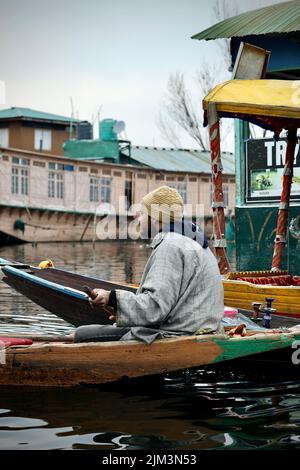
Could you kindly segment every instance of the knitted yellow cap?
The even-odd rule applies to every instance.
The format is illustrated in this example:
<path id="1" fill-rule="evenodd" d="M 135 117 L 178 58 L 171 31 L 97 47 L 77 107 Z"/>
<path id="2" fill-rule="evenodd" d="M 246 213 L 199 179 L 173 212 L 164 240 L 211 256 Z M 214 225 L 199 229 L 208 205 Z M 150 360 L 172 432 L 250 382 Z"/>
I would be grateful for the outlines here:
<path id="1" fill-rule="evenodd" d="M 179 219 L 183 217 L 183 211 L 184 205 L 182 197 L 176 189 L 166 186 L 162 186 L 149 193 L 142 199 L 142 203 L 146 209 L 149 216 L 157 220 L 162 221 L 166 221 L 170 220 Z"/>

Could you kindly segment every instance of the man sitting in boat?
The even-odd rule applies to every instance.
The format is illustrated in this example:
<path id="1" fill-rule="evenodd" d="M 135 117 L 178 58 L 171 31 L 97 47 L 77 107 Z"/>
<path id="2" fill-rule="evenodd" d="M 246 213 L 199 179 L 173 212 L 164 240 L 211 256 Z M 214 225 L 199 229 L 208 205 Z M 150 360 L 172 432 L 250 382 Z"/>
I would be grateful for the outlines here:
<path id="1" fill-rule="evenodd" d="M 110 317 L 115 325 L 92 325 L 77 327 L 74 338 L 75 342 L 123 340 L 138 339 L 150 344 L 155 338 L 192 334 L 203 328 L 213 331 L 217 330 L 224 311 L 223 289 L 221 277 L 216 259 L 210 249 L 203 233 L 196 225 L 183 219 L 183 201 L 177 190 L 163 185 L 142 198 L 142 208 L 139 219 L 142 234 L 154 237 L 151 244 L 152 253 L 145 267 L 140 285 L 136 293 L 124 290 L 112 290 L 94 289 L 93 293 L 97 297 L 90 301 L 95 308 L 113 307 L 113 313 Z"/>

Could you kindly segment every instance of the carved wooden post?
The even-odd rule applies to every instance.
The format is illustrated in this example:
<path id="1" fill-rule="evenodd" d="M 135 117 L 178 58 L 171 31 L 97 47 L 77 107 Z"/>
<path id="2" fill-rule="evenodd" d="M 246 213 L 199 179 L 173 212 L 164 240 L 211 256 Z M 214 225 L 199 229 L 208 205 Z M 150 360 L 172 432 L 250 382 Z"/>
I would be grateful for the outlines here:
<path id="1" fill-rule="evenodd" d="M 214 246 L 219 267 L 221 274 L 226 274 L 229 270 L 229 265 L 226 250 L 225 228 L 224 205 L 224 200 L 222 186 L 222 170 L 220 146 L 220 132 L 219 119 L 217 113 L 215 103 L 208 103 L 208 120 L 210 140 L 212 177 L 213 193 L 213 200 L 212 204 L 213 212 L 213 229 L 214 235 L 213 246 Z"/>
<path id="2" fill-rule="evenodd" d="M 277 222 L 277 226 L 272 265 L 272 270 L 275 271 L 281 268 L 282 257 L 284 248 L 287 241 L 287 227 L 291 188 L 293 175 L 293 168 L 295 148 L 297 139 L 297 129 L 292 129 L 288 131 L 287 140 L 286 159 L 283 174 L 283 183 L 280 204 Z"/>

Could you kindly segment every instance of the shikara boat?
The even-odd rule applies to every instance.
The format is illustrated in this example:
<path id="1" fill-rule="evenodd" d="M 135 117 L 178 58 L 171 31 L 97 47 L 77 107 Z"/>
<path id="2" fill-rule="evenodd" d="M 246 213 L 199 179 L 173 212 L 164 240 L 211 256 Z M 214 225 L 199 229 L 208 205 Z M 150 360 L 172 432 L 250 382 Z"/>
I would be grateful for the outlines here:
<path id="1" fill-rule="evenodd" d="M 250 309 L 252 301 L 264 303 L 267 296 L 275 299 L 274 306 L 281 315 L 300 317 L 300 277 L 291 275 L 287 272 L 282 270 L 282 257 L 284 248 L 287 242 L 287 227 L 291 188 L 293 173 L 294 157 L 297 139 L 297 130 L 300 126 L 300 112 L 299 101 L 296 97 L 297 82 L 285 80 L 232 80 L 218 85 L 203 99 L 204 121 L 209 127 L 211 154 L 213 193 L 213 209 L 214 245 L 221 273 L 224 274 L 224 283 L 225 303 L 240 308 Z M 287 130 L 287 145 L 281 197 L 278 214 L 276 234 L 271 271 L 264 271 L 231 273 L 226 252 L 224 205 L 222 186 L 222 169 L 220 149 L 220 137 L 219 122 L 222 117 L 231 118 L 236 118 L 256 124 L 264 129 L 273 130 L 276 137 L 283 129 Z"/>
<path id="2" fill-rule="evenodd" d="M 279 328 L 275 330 L 266 330 L 258 328 L 247 332 L 244 336 L 230 336 L 227 332 L 223 334 L 195 335 L 169 338 L 155 341 L 151 346 L 137 341 L 106 342 L 74 344 L 69 337 L 29 337 L 21 339 L 18 345 L 18 335 L 14 338 L 0 338 L 0 371 L 0 384 L 4 385 L 71 386 L 81 384 L 99 384 L 116 381 L 125 377 L 130 378 L 154 375 L 212 364 L 220 362 L 273 353 L 287 352 L 291 356 L 293 342 L 300 339 L 300 328 Z M 106 309 L 91 309 L 88 296 L 85 292 L 86 288 L 113 288 L 124 289 L 135 292 L 137 286 L 127 286 L 100 280 L 53 268 L 44 269 L 6 260 L 0 259 L 3 275 L 3 281 L 39 305 L 75 326 L 94 323 L 104 324 L 109 322 Z"/>
<path id="3" fill-rule="evenodd" d="M 125 378 L 133 378 L 159 374 L 216 363 L 273 351 L 285 350 L 289 349 L 291 356 L 293 342 L 300 339 L 300 331 L 296 332 L 251 332 L 244 336 L 230 337 L 226 335 L 213 335 L 185 336 L 158 340 L 149 346 L 137 341 L 123 341 L 96 343 L 83 343 L 79 344 L 58 342 L 34 342 L 30 345 L 13 345 L 5 347 L 5 360 L 0 361 L 0 385 L 27 386 L 71 386 L 83 384 L 101 384 L 115 381 Z"/>

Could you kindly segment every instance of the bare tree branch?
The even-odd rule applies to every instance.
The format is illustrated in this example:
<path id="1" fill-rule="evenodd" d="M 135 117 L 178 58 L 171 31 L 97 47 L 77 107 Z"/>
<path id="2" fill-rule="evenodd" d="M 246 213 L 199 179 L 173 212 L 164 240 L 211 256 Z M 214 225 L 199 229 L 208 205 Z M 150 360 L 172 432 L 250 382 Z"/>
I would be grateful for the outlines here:
<path id="1" fill-rule="evenodd" d="M 179 132 L 174 133 L 174 125 L 179 129 L 183 130 L 203 151 L 209 149 L 209 140 L 207 130 L 203 128 L 202 121 L 202 111 L 200 101 L 203 97 L 207 95 L 212 88 L 223 79 L 227 79 L 227 71 L 231 61 L 229 42 L 223 41 L 221 50 L 223 62 L 216 65 L 207 64 L 203 61 L 201 68 L 196 74 L 197 92 L 199 96 L 199 101 L 194 105 L 191 95 L 186 86 L 184 74 L 179 72 L 170 75 L 167 85 L 167 91 L 163 100 L 162 111 L 158 120 L 158 126 L 163 137 L 169 142 L 173 144 L 179 140 Z M 237 13 L 237 7 L 230 5 L 228 1 L 220 0 L 216 0 L 213 10 L 216 19 L 220 21 Z M 232 128 L 232 124 L 225 123 L 222 127 L 224 136 L 228 135 Z"/>
<path id="2" fill-rule="evenodd" d="M 197 83 L 200 88 L 200 90 L 202 97 L 206 96 L 209 92 L 218 82 L 218 78 L 220 77 L 221 73 L 217 71 L 215 66 L 209 65 L 204 61 L 202 63 L 201 69 L 197 70 L 195 78 Z"/>
<path id="3" fill-rule="evenodd" d="M 176 123 L 171 124 L 170 121 L 163 111 L 161 110 L 158 116 L 157 121 L 157 125 L 160 130 L 161 134 L 162 137 L 175 148 L 180 148 L 182 147 L 179 135 L 180 135 L 180 130 L 176 124 Z"/>
<path id="4" fill-rule="evenodd" d="M 206 132 L 203 132 L 202 120 L 200 116 L 196 111 L 192 103 L 191 97 L 186 87 L 183 73 L 178 72 L 170 75 L 167 87 L 167 94 L 165 104 L 166 110 L 171 119 L 175 122 L 195 141 L 196 141 L 200 148 L 204 150 L 208 147 Z"/>

